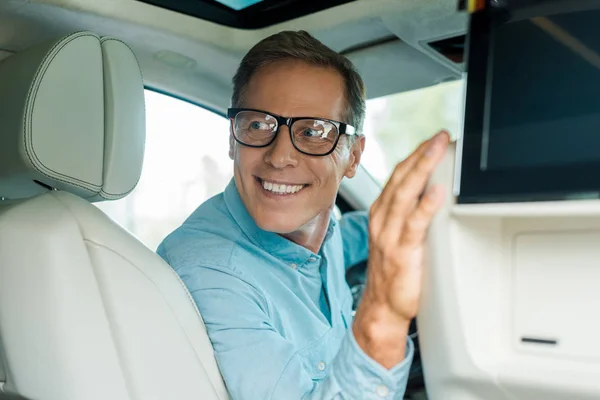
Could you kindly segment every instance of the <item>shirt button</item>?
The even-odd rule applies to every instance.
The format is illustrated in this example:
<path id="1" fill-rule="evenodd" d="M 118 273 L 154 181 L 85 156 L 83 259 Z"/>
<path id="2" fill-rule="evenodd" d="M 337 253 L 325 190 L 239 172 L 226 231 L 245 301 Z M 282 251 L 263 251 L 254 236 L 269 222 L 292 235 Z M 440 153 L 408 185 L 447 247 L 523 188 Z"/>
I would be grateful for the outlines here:
<path id="1" fill-rule="evenodd" d="M 291 268 L 296 269 L 297 269 L 297 265 L 295 263 L 291 263 L 290 266 Z"/>
<path id="2" fill-rule="evenodd" d="M 324 371 L 326 367 L 325 363 L 323 362 L 319 362 L 317 366 L 320 371 Z"/>
<path id="3" fill-rule="evenodd" d="M 389 390 L 387 386 L 383 385 L 381 385 L 377 387 L 376 391 L 377 395 L 381 397 L 385 397 L 389 394 Z"/>
<path id="4" fill-rule="evenodd" d="M 313 262 L 317 261 L 316 257 L 313 256 L 312 255 L 309 259 L 310 262 Z"/>

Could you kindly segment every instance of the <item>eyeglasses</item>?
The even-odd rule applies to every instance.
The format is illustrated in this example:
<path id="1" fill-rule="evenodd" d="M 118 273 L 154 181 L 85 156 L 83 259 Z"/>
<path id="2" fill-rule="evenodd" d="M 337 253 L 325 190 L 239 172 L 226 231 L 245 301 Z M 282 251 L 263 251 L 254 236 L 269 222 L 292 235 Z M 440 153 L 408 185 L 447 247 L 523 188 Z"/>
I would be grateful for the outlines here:
<path id="1" fill-rule="evenodd" d="M 340 122 L 326 119 L 310 117 L 285 117 L 259 110 L 244 108 L 229 108 L 227 114 L 232 124 L 234 139 L 242 145 L 259 148 L 269 146 L 275 139 L 282 125 L 288 126 L 293 146 L 301 153 L 313 156 L 325 156 L 333 152 L 342 133 L 351 136 L 356 134 L 356 130 L 353 126 Z"/>

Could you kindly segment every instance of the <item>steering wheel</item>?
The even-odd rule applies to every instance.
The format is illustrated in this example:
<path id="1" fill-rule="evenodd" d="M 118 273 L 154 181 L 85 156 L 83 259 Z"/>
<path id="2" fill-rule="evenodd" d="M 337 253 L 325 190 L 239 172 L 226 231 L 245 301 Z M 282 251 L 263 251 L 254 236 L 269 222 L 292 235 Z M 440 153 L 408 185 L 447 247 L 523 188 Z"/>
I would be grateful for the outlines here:
<path id="1" fill-rule="evenodd" d="M 417 321 L 413 319 L 410 326 L 409 334 L 414 344 L 414 356 L 409 375 L 406 392 L 406 395 L 410 395 L 413 392 L 421 392 L 425 390 L 425 386 L 419 348 Z M 353 298 L 353 311 L 355 311 L 361 299 L 366 280 L 366 274 L 367 264 L 366 260 L 349 268 L 346 273 L 346 280 L 351 290 Z"/>

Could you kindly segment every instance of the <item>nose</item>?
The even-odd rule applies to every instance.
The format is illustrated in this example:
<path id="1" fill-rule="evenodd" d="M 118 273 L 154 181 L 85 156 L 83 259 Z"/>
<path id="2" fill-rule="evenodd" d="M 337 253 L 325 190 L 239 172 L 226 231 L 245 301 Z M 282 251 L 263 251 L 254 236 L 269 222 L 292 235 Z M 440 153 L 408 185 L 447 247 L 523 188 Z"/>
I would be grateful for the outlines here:
<path id="1" fill-rule="evenodd" d="M 292 142 L 290 134 L 289 127 L 284 125 L 279 128 L 279 131 L 273 143 L 269 146 L 268 150 L 265 154 L 265 162 L 272 165 L 275 169 L 282 169 L 286 167 L 293 167 L 297 166 L 299 153 L 295 148 Z"/>

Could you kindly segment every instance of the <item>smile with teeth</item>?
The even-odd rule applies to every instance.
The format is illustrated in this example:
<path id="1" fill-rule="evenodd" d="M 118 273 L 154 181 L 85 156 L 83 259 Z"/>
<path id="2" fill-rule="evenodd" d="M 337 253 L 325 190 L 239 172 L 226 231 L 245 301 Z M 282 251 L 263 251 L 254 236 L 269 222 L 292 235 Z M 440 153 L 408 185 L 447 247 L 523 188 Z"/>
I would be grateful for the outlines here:
<path id="1" fill-rule="evenodd" d="M 262 185 L 265 190 L 278 194 L 292 194 L 296 193 L 307 185 L 293 185 L 279 184 L 263 180 L 262 181 Z"/>

